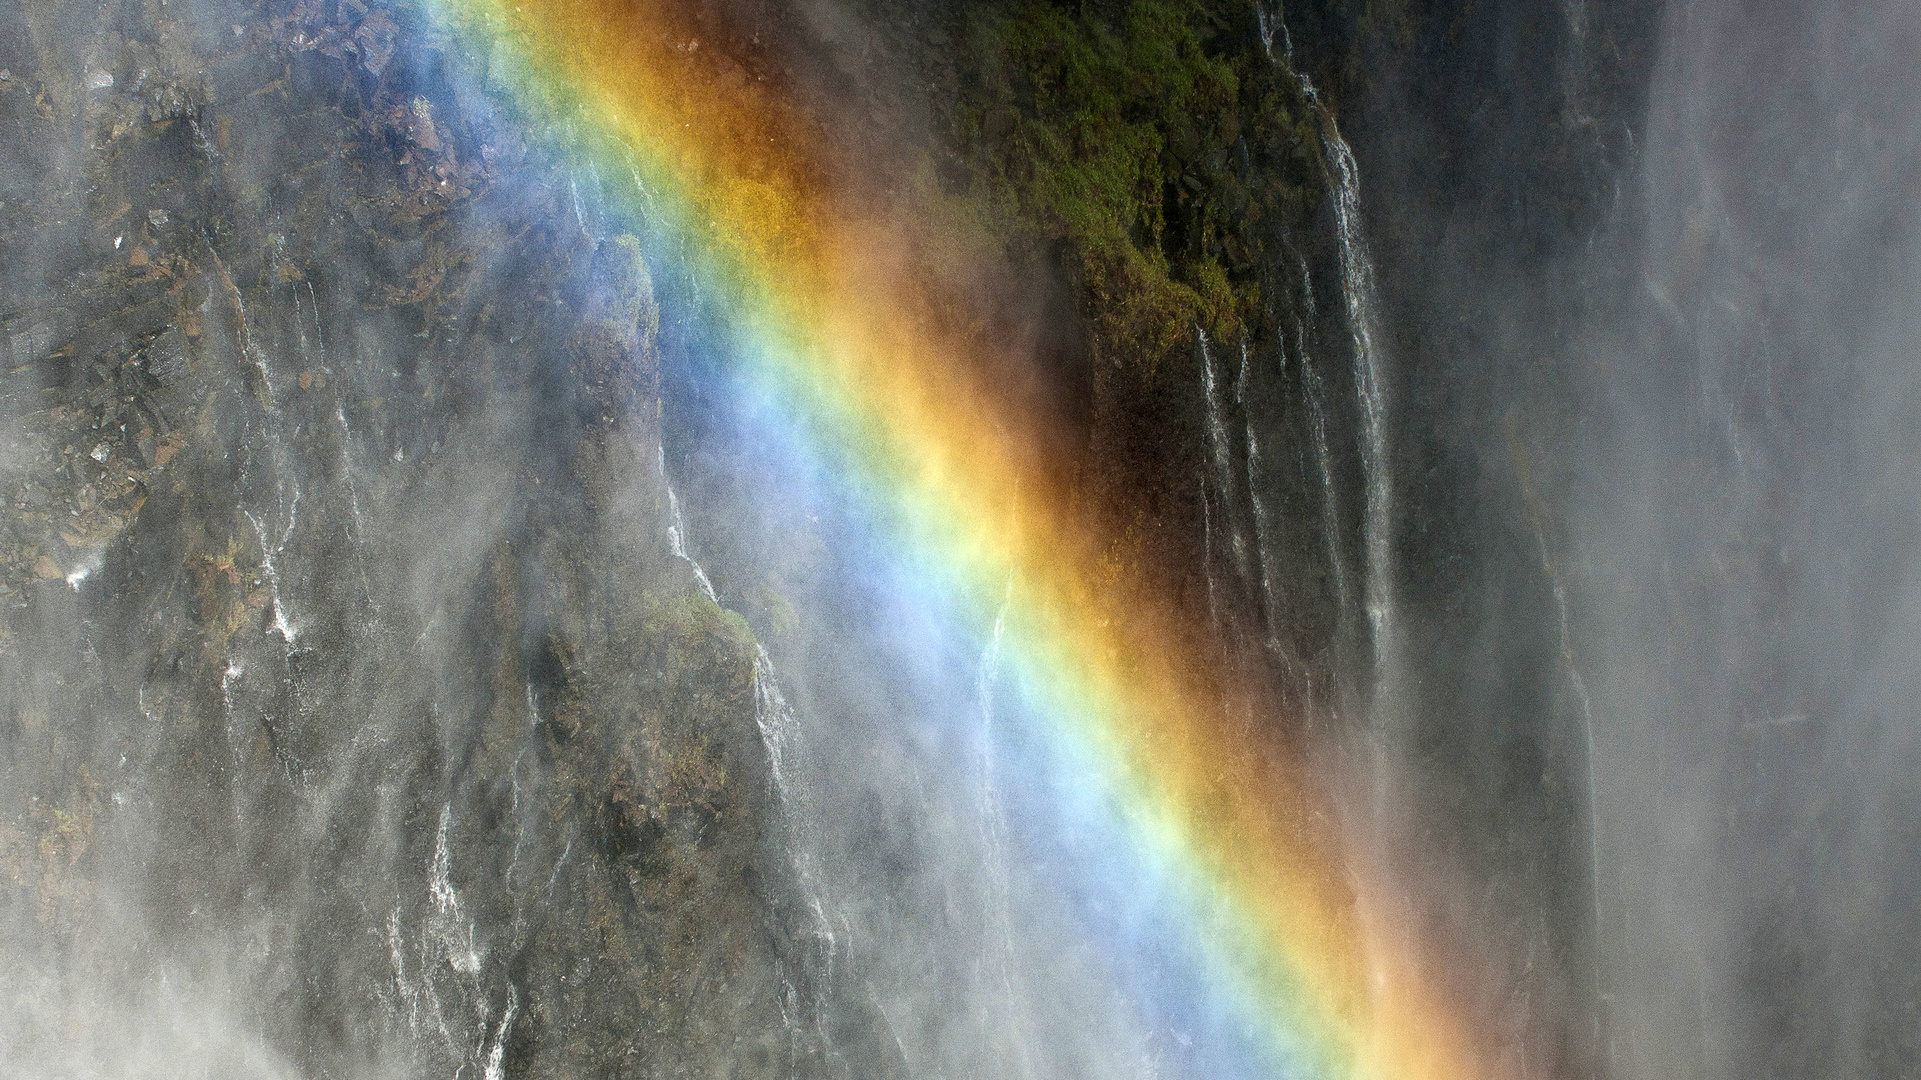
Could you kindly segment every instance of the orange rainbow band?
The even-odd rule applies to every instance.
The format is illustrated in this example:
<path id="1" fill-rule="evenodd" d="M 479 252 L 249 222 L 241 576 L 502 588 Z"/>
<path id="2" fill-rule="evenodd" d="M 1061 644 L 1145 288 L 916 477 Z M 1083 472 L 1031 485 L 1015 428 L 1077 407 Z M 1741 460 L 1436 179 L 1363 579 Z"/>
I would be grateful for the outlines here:
<path id="1" fill-rule="evenodd" d="M 683 239 L 704 289 L 724 292 L 749 376 L 813 444 L 809 451 L 873 509 L 874 527 L 935 578 L 956 609 L 978 615 L 1004 609 L 1002 653 L 1057 764 L 1056 782 L 1099 819 L 1112 881 L 1130 881 L 1140 929 L 1189 962 L 1187 974 L 1139 992 L 1187 997 L 1180 1007 L 1229 1019 L 1240 1040 L 1244 1075 L 1455 1080 L 1483 1073 L 1464 1027 L 1422 975 L 1412 947 L 1366 931 L 1358 914 L 1356 878 L 1310 813 L 1311 791 L 1297 765 L 1223 719 L 1196 629 L 1183 625 L 1171 601 L 1111 587 L 1101 562 L 1110 538 L 1052 482 L 1036 424 L 991 391 L 959 336 L 940 330 L 910 235 L 836 182 L 807 110 L 773 84 L 701 42 L 684 10 L 655 0 L 442 0 L 435 14 L 459 41 L 485 57 L 489 80 L 521 101 L 572 121 L 561 150 L 605 175 L 631 176 L 630 210 Z"/>

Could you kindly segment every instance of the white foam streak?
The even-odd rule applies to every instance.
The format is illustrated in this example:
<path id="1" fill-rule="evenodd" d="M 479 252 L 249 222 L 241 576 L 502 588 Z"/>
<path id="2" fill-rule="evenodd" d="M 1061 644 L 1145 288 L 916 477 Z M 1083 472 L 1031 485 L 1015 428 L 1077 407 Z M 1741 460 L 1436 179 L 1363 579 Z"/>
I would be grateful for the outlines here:
<path id="1" fill-rule="evenodd" d="M 483 1080 L 502 1080 L 506 1038 L 519 1010 L 519 1002 L 516 988 L 510 980 L 507 984 L 507 996 L 505 1009 L 488 1048 L 483 1066 Z"/>
<path id="2" fill-rule="evenodd" d="M 298 629 L 288 616 L 286 603 L 282 594 L 281 578 L 276 565 L 276 557 L 293 529 L 293 516 L 290 510 L 288 523 L 279 544 L 272 543 L 261 520 L 250 510 L 242 511 L 254 528 L 262 555 L 262 567 L 268 580 L 273 610 L 274 627 L 290 649 L 295 645 Z M 294 507 L 298 505 L 298 492 L 296 488 Z"/>
<path id="3" fill-rule="evenodd" d="M 1266 646 L 1273 655 L 1281 655 L 1281 647 L 1276 626 L 1279 616 L 1273 576 L 1270 569 L 1270 534 L 1267 508 L 1261 496 L 1260 449 L 1251 414 L 1247 407 L 1246 396 L 1250 377 L 1248 344 L 1244 335 L 1240 350 L 1241 356 L 1235 391 L 1236 403 L 1241 406 L 1246 457 L 1245 476 L 1255 532 L 1254 562 L 1258 569 L 1258 587 L 1267 632 Z"/>
<path id="4" fill-rule="evenodd" d="M 1298 85 L 1305 100 L 1317 110 L 1326 169 L 1331 184 L 1342 291 L 1353 354 L 1357 402 L 1359 409 L 1364 491 L 1363 544 L 1367 571 L 1362 596 L 1374 652 L 1374 682 L 1370 709 L 1380 723 L 1394 710 L 1393 696 L 1397 686 L 1399 661 L 1393 600 L 1392 499 L 1383 358 L 1377 343 L 1376 284 L 1362 224 L 1358 166 L 1330 111 L 1322 103 L 1310 78 L 1293 67 L 1291 44 L 1283 18 L 1264 9 L 1259 12 L 1263 38 L 1272 61 L 1272 36 L 1277 27 L 1283 36 L 1284 58 L 1276 60 Z"/>
<path id="5" fill-rule="evenodd" d="M 1229 547 L 1237 571 L 1244 581 L 1251 577 L 1245 540 L 1233 521 L 1232 508 L 1235 500 L 1234 479 L 1226 420 L 1208 337 L 1205 330 L 1196 330 L 1201 358 L 1203 393 L 1206 411 L 1206 434 L 1211 468 L 1210 479 L 1227 520 L 1226 525 Z"/>
<path id="6" fill-rule="evenodd" d="M 808 819 L 805 793 L 792 777 L 795 754 L 803 733 L 801 722 L 782 694 L 773 664 L 764 648 L 757 644 L 752 678 L 755 703 L 755 721 L 768 755 L 771 777 L 790 835 L 791 859 L 806 903 L 815 916 L 815 935 L 825 947 L 828 978 L 840 944 L 824 906 L 813 856 L 801 832 L 801 824 Z"/>
<path id="7" fill-rule="evenodd" d="M 440 947 L 453 970 L 464 975 L 476 975 L 480 969 L 482 961 L 475 945 L 473 924 L 464 915 L 458 893 L 451 880 L 451 856 L 447 840 L 451 818 L 451 804 L 443 804 L 436 835 L 435 850 L 429 865 L 429 884 L 430 894 L 439 917 L 430 921 L 429 930 L 434 941 Z"/>
<path id="8" fill-rule="evenodd" d="M 666 474 L 664 466 L 664 448 L 657 448 L 657 469 L 667 496 L 669 510 L 667 532 L 671 553 L 687 563 L 692 570 L 698 583 L 709 599 L 718 605 L 717 594 L 710 580 L 698 562 L 689 554 L 685 542 L 685 527 L 677 496 Z"/>

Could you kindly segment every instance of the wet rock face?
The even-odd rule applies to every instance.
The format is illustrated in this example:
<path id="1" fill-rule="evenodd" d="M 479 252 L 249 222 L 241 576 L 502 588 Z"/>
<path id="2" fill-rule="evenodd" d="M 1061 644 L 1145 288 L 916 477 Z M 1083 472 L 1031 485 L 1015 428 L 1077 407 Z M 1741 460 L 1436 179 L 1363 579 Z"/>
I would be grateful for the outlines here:
<path id="1" fill-rule="evenodd" d="M 655 308 L 647 270 L 631 237 L 589 235 L 562 173 L 537 157 L 406 14 L 359 5 L 71 4 L 34 0 L 0 13 L 0 329 L 5 349 L 0 446 L 0 949 L 0 1040 L 29 1072 L 142 1074 L 189 1066 L 206 1074 L 755 1075 L 836 1069 L 819 1040 L 782 1021 L 806 975 L 787 926 L 765 751 L 754 719 L 754 641 L 743 620 L 715 606 L 665 540 L 665 477 L 657 470 Z"/>
<path id="2" fill-rule="evenodd" d="M 565 173 L 409 9 L 361 3 L 0 0 L 0 818 L 0 1040 L 39 1073 L 135 1073 L 186 1060 L 211 1075 L 889 1075 L 893 1040 L 797 904 L 755 709 L 755 642 L 668 543 L 654 288 L 636 243 L 599 226 Z M 1091 500 L 1113 502 L 1119 560 L 1160 566 L 1186 609 L 1216 626 L 1220 669 L 1282 686 L 1301 716 L 1325 710 L 1365 668 L 1361 424 L 1324 175 L 1298 174 L 1285 229 L 1243 210 L 1250 158 L 1228 171 L 1195 144 L 1154 209 L 1197 246 L 1214 217 L 1241 222 L 1220 256 L 1259 282 L 1260 314 L 1249 334 L 1182 341 L 1157 356 L 1096 347 L 1090 301 L 1061 273 L 1045 303 L 1003 314 L 1008 325 L 1045 324 L 1048 361 Z M 1488 881 L 1485 921 L 1528 958 L 1502 986 L 1519 1011 L 1571 994 L 1587 905 L 1567 725 L 1509 723 L 1561 709 L 1539 522 L 1505 469 L 1538 416 L 1511 408 L 1491 366 L 1466 380 L 1421 366 L 1475 353 L 1418 304 L 1385 313 L 1395 364 L 1397 551 L 1432 720 L 1410 734 L 1438 825 L 1418 839 Z M 1370 229 L 1390 288 L 1463 260 L 1410 226 L 1472 183 L 1408 178 L 1451 156 L 1398 143 L 1393 110 L 1349 86 Z M 834 68 L 839 78 L 888 92 L 874 116 L 942 114 L 980 44 L 953 30 L 976 5 L 871 2 L 872 37 L 841 49 L 934 75 L 919 105 L 893 69 Z M 721 596 L 775 628 L 796 621 L 768 566 L 815 573 L 820 537 L 755 551 L 726 457 L 704 444 L 693 516 L 730 522 L 702 545 Z M 1320 169 L 1320 139 L 1250 6 L 1227 5 L 1208 49 L 1239 52 L 1249 88 L 1274 84 L 1220 124 L 1294 115 L 1296 167 Z M 875 895 L 904 894 L 917 838 L 894 821 L 858 840 Z M 814 49 L 786 4 L 712 5 L 753 33 Z M 1290 8 L 1300 55 L 1336 55 L 1335 5 Z M 1435 62 L 1452 7 L 1433 3 L 1419 55 Z M 1500 642 L 1454 632 L 1497 620 L 1513 620 Z M 1036 247 L 1037 277 L 1062 270 L 1053 247 Z M 1209 121 L 1210 155 L 1243 141 Z M 915 136 L 854 129 L 848 144 Z M 1480 107 L 1468 83 L 1445 107 Z"/>

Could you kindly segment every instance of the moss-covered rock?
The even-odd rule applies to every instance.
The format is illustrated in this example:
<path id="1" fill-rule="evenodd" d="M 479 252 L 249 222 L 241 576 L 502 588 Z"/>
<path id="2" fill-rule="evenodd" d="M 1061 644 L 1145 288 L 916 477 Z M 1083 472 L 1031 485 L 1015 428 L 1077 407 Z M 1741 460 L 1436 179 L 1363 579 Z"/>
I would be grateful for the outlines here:
<path id="1" fill-rule="evenodd" d="M 1261 42 L 1252 4 L 1193 0 L 1129 0 L 1123 3 L 1064 5 L 1028 0 L 972 5 L 960 19 L 971 48 L 962 55 L 952 108 L 955 151 L 967 170 L 958 188 L 996 211 L 1015 245 L 1064 240 L 1088 319 L 1110 353 L 1153 364 L 1192 336 L 1197 326 L 1227 341 L 1261 318 L 1263 266 L 1283 230 L 1301 231 L 1322 198 L 1317 121 L 1298 87 Z"/>

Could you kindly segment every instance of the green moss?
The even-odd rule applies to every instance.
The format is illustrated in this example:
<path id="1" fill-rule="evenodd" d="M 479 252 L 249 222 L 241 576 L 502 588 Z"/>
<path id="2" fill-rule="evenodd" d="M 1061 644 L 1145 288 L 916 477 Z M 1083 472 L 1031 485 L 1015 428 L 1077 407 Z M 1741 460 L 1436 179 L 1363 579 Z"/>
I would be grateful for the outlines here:
<path id="1" fill-rule="evenodd" d="M 761 580 L 753 590 L 753 602 L 764 614 L 770 633 L 776 638 L 786 637 L 795 631 L 799 623 L 799 616 L 794 606 L 772 577 Z"/>
<path id="2" fill-rule="evenodd" d="M 1035 0 L 1008 0 L 974 14 L 957 107 L 957 141 L 970 168 L 965 196 L 992 209 L 1018 242 L 1064 242 L 1067 268 L 1077 276 L 1096 334 L 1122 353 L 1152 362 L 1201 326 L 1226 337 L 1258 312 L 1260 256 L 1278 230 L 1310 213 L 1319 188 L 1313 119 L 1294 85 L 1259 46 L 1253 6 L 1238 0 L 1150 0 L 1062 5 Z"/>
<path id="3" fill-rule="evenodd" d="M 716 604 L 700 589 L 689 587 L 668 596 L 650 598 L 642 624 L 643 631 L 653 638 L 685 643 L 731 657 L 751 657 L 757 641 L 747 621 L 740 614 Z"/>

